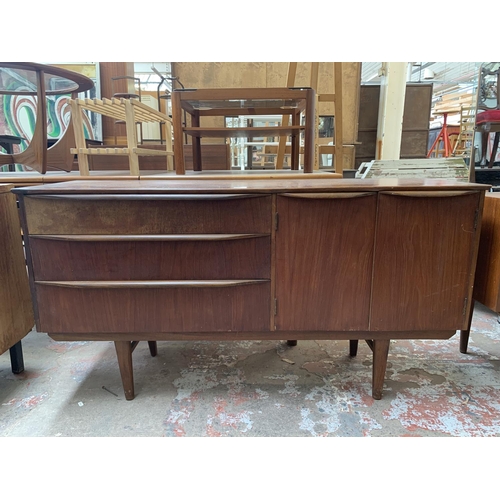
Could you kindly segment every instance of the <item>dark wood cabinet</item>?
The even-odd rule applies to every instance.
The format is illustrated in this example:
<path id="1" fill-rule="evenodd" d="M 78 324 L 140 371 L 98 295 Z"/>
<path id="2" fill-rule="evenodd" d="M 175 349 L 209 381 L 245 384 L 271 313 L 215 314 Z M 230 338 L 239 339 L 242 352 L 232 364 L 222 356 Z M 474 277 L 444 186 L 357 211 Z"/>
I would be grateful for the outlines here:
<path id="1" fill-rule="evenodd" d="M 366 340 L 373 350 L 372 394 L 376 400 L 381 397 L 390 339 L 447 339 L 463 328 L 469 315 L 485 186 L 446 180 L 405 180 L 315 179 L 299 173 L 296 179 L 185 179 L 134 181 L 77 181 L 14 189 L 20 201 L 37 329 L 57 340 L 114 340 L 126 397 L 133 400 L 132 350 L 137 341 L 178 340 L 273 340 L 329 339 Z"/>
<path id="2" fill-rule="evenodd" d="M 277 309 L 276 324 L 277 330 L 351 330 L 356 331 L 369 329 L 370 292 L 377 199 L 377 194 L 372 192 L 325 193 L 291 193 L 277 196 L 277 208 L 279 223 L 276 235 L 276 285 Z"/>
<path id="3" fill-rule="evenodd" d="M 421 192 L 396 192 L 379 194 L 377 233 L 374 264 L 371 327 L 371 331 L 445 330 L 465 327 L 470 297 L 471 274 L 474 270 L 477 241 L 477 226 L 483 193 L 476 191 L 458 191 L 428 193 L 423 197 Z"/>

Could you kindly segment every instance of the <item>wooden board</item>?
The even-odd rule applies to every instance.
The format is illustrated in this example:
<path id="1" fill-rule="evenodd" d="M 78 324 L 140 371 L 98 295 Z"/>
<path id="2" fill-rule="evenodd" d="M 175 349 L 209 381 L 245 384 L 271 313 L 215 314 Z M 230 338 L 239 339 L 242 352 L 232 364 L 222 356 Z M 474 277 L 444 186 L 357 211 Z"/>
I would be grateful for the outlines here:
<path id="1" fill-rule="evenodd" d="M 469 178 L 469 169 L 462 158 L 452 157 L 447 158 L 412 159 L 404 160 L 375 160 L 361 164 L 356 174 L 357 178 L 395 177 L 402 178 L 441 178 L 454 179 L 464 182 L 468 182 Z"/>

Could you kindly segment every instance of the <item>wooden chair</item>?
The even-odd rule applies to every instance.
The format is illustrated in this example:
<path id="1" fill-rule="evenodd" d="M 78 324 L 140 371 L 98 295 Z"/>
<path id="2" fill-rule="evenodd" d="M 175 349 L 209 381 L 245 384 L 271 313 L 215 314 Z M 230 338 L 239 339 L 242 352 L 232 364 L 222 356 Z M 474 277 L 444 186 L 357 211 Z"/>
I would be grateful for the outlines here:
<path id="1" fill-rule="evenodd" d="M 488 168 L 492 168 L 494 164 L 497 152 L 500 135 L 500 106 L 498 98 L 498 94 L 500 79 L 500 62 L 484 63 L 480 68 L 479 73 L 477 104 L 477 111 L 475 123 L 476 131 L 481 133 L 481 154 L 480 167 L 488 166 Z M 487 156 L 489 134 L 495 132 L 494 142 L 492 147 L 489 162 Z"/>
<path id="2" fill-rule="evenodd" d="M 170 117 L 142 103 L 138 99 L 114 98 L 110 99 L 105 98 L 101 99 L 75 99 L 71 101 L 76 147 L 70 151 L 77 154 L 80 174 L 89 176 L 89 168 L 88 155 L 123 155 L 128 157 L 130 174 L 135 176 L 139 175 L 139 156 L 162 156 L 166 158 L 166 170 L 173 170 L 172 125 L 172 121 Z M 82 117 L 83 110 L 89 110 L 125 122 L 127 142 L 126 147 L 116 147 L 90 148 L 86 146 Z M 152 149 L 139 146 L 137 135 L 137 122 L 147 122 L 166 123 L 166 145 L 161 149 Z"/>

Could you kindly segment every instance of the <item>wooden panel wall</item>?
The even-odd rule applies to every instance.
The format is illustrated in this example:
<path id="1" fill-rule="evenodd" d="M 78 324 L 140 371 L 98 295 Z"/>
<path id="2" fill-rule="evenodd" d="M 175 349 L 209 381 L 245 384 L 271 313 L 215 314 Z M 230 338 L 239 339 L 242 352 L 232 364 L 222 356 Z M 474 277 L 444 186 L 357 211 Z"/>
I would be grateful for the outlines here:
<path id="1" fill-rule="evenodd" d="M 177 62 L 172 64 L 173 75 L 178 76 L 185 88 L 225 88 L 282 87 L 286 86 L 288 67 L 288 62 L 232 62 L 228 63 L 214 62 Z M 343 67 L 343 114 L 344 144 L 356 144 L 358 131 L 359 99 L 361 70 L 361 62 L 344 62 Z M 333 62 L 320 62 L 317 93 L 334 93 L 334 67 Z M 298 63 L 295 86 L 310 86 L 310 73 L 311 63 Z M 334 105 L 330 103 L 320 103 L 319 115 L 334 115 Z M 354 152 L 351 150 L 345 154 L 345 168 L 354 168 Z M 223 126 L 223 119 L 210 117 L 203 123 L 209 126 Z M 208 138 L 203 140 L 209 142 Z"/>

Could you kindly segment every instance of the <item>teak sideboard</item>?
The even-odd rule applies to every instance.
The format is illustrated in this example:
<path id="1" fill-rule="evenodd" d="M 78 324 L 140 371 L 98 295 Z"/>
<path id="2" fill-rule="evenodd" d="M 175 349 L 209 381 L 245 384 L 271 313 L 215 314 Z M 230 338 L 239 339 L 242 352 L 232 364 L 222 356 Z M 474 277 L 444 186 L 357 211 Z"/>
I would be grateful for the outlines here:
<path id="1" fill-rule="evenodd" d="M 390 339 L 447 339 L 468 325 L 485 190 L 489 186 L 445 180 L 349 179 L 312 179 L 303 174 L 295 179 L 205 179 L 126 181 L 75 181 L 14 189 L 19 198 L 37 330 L 48 333 L 54 340 L 114 340 L 126 399 L 134 399 L 132 352 L 138 341 L 148 341 L 154 356 L 157 340 L 286 340 L 291 344 L 304 339 L 349 339 L 351 356 L 356 354 L 358 340 L 366 340 L 373 352 L 372 397 L 381 399 Z"/>

